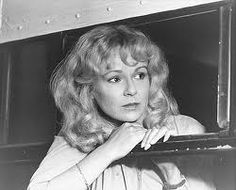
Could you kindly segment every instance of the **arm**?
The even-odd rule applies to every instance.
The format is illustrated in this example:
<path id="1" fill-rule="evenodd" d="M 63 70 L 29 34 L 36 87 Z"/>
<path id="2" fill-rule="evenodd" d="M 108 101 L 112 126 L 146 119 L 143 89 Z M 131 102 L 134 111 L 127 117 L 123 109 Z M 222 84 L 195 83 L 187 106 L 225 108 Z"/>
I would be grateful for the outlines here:
<path id="1" fill-rule="evenodd" d="M 33 176 L 29 185 L 28 190 L 51 190 L 70 189 L 83 190 L 87 188 L 84 180 L 83 175 L 88 185 L 92 184 L 95 179 L 114 161 L 119 159 L 123 157 L 127 154 L 142 140 L 146 130 L 142 126 L 135 124 L 125 123 L 115 131 L 105 143 L 97 148 L 89 154 L 85 155 L 81 153 L 76 149 L 69 146 L 64 140 L 58 145 L 54 144 L 49 152 L 42 162 L 39 168 Z M 82 177 L 76 165 L 77 164 L 79 166 L 83 174 Z"/>
<path id="2" fill-rule="evenodd" d="M 196 155 L 192 156 L 183 156 L 173 157 L 174 163 L 168 158 L 162 158 L 152 159 L 155 164 L 159 167 L 166 180 L 170 184 L 176 184 L 180 183 L 182 179 L 181 174 L 182 168 L 184 168 L 184 174 L 186 175 L 189 186 L 189 188 L 186 185 L 177 189 L 199 189 L 210 190 L 215 189 L 209 174 L 209 171 L 205 171 L 210 167 L 205 163 L 209 163 L 209 158 L 203 156 Z M 160 139 L 161 135 L 160 134 L 164 135 L 168 137 L 171 135 L 182 135 L 199 134 L 203 134 L 205 131 L 204 127 L 196 120 L 190 117 L 182 115 L 178 115 L 170 118 L 167 123 L 167 126 L 157 129 L 152 130 L 151 133 L 152 139 L 147 138 L 146 143 L 149 142 L 151 145 L 156 143 Z M 175 164 L 176 162 L 180 163 L 181 172 Z M 197 166 L 194 169 L 193 166 Z"/>
<path id="3" fill-rule="evenodd" d="M 207 190 L 211 190 L 216 189 L 213 182 L 213 171 L 214 155 L 210 155 L 194 154 L 195 155 L 190 155 L 178 157 L 177 159 L 179 159 L 179 164 L 181 168 L 185 174 L 189 184 L 191 190 L 200 189 Z M 186 116 L 180 116 L 177 120 L 177 124 L 179 128 L 180 135 L 197 134 L 201 134 L 205 133 L 205 128 L 196 120 L 190 117 Z M 181 125 L 183 126 L 181 129 Z"/>

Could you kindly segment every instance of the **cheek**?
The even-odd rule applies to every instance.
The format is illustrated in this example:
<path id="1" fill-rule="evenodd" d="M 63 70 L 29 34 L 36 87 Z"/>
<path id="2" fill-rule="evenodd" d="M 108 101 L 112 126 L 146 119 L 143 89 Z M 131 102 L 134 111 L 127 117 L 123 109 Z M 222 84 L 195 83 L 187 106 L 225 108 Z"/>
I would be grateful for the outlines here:
<path id="1" fill-rule="evenodd" d="M 149 82 L 144 83 L 143 85 L 139 85 L 140 89 L 139 87 L 139 93 L 141 94 L 142 98 L 143 99 L 147 101 L 148 101 L 150 88 Z"/>
<path id="2" fill-rule="evenodd" d="M 97 103 L 103 110 L 104 111 L 113 107 L 116 107 L 118 104 L 118 98 L 119 94 L 113 89 L 106 89 L 108 88 L 104 89 L 101 88 L 99 89 L 95 92 L 95 96 L 94 96 Z"/>

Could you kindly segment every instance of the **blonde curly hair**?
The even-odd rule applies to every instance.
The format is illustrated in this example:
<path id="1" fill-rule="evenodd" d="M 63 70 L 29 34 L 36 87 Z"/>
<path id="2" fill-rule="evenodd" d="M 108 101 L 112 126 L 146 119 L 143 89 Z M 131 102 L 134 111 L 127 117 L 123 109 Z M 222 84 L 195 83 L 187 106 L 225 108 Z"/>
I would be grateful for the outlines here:
<path id="1" fill-rule="evenodd" d="M 155 44 L 145 35 L 141 32 L 123 25 L 118 26 L 100 26 L 95 28 L 81 36 L 71 51 L 56 69 L 51 78 L 51 89 L 57 106 L 63 114 L 63 121 L 62 128 L 59 134 L 63 136 L 71 146 L 75 147 L 81 151 L 87 153 L 93 150 L 98 146 L 105 142 L 115 127 L 101 117 L 92 98 L 93 82 L 95 78 L 106 64 L 106 61 L 113 50 L 118 49 L 122 61 L 126 63 L 127 54 L 130 54 L 135 61 L 144 61 L 148 63 L 148 73 L 150 80 L 150 88 L 148 106 L 148 114 L 144 121 L 145 128 L 151 128 L 156 125 L 162 126 L 169 115 L 178 114 L 178 107 L 176 102 L 167 89 L 167 82 L 169 71 L 168 67 L 162 52 L 159 47 Z"/>

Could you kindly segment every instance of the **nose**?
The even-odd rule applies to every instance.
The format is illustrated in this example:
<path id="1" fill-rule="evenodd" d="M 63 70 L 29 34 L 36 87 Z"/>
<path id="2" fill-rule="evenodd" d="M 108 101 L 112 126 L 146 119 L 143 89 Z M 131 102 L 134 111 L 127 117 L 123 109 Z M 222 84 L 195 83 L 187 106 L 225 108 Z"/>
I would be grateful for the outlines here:
<path id="1" fill-rule="evenodd" d="M 128 79 L 126 82 L 126 87 L 124 91 L 124 95 L 127 96 L 133 96 L 138 93 L 137 92 L 136 86 L 133 80 L 132 79 Z"/>

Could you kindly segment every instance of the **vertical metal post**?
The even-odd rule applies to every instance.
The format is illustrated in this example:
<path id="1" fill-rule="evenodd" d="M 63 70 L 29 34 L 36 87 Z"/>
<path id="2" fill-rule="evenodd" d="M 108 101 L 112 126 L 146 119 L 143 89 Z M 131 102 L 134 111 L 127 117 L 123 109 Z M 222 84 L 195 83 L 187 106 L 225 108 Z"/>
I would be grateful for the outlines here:
<path id="1" fill-rule="evenodd" d="M 232 16 L 231 15 L 231 11 L 232 9 L 230 5 L 228 5 L 220 7 L 220 19 L 219 17 L 220 22 L 220 26 L 219 47 L 219 57 L 218 78 L 218 82 L 217 113 L 217 122 L 220 128 L 228 129 L 229 128 L 230 116 L 230 93 L 231 85 L 230 87 L 231 67 L 231 20 Z"/>
<path id="2" fill-rule="evenodd" d="M 231 92 L 230 111 L 230 134 L 235 135 L 236 135 L 236 0 L 233 0 L 232 3 L 232 10 L 231 8 L 232 16 L 232 22 L 231 35 L 232 33 L 231 42 L 232 46 L 231 51 L 232 52 L 231 57 L 231 72 L 232 70 L 231 79 Z"/>
<path id="3" fill-rule="evenodd" d="M 10 105 L 10 101 L 11 81 L 11 76 L 12 64 L 10 51 L 8 49 L 1 52 L 0 51 L 1 60 L 1 64 L 0 69 L 1 67 L 0 86 L 0 98 L 1 96 L 0 103 L 0 144 L 7 144 L 8 140 L 9 132 L 9 119 Z"/>

